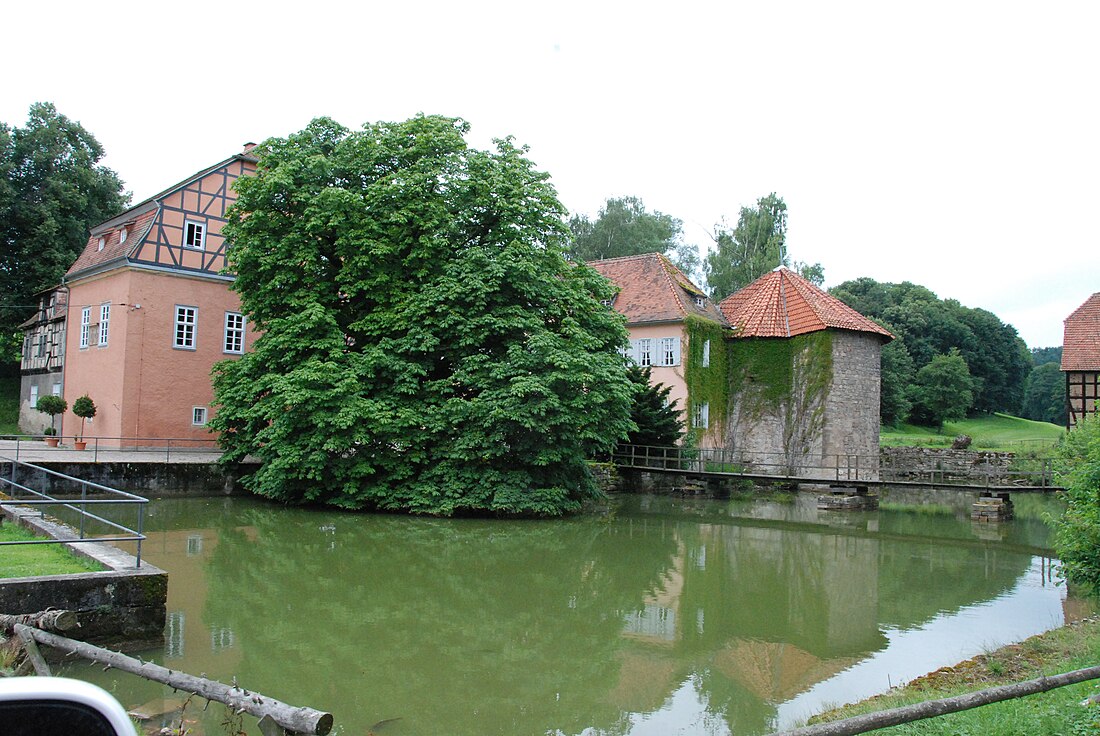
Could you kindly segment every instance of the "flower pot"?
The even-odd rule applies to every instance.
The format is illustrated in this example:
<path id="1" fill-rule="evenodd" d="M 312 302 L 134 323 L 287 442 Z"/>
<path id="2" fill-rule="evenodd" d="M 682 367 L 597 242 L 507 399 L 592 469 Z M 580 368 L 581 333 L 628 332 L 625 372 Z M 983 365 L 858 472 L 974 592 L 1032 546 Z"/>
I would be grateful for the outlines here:
<path id="1" fill-rule="evenodd" d="M 45 440 L 47 447 L 57 447 L 59 443 L 59 439 L 56 437 L 46 437 Z"/>
<path id="2" fill-rule="evenodd" d="M 76 450 L 85 450 L 87 445 L 87 441 L 81 440 L 74 440 L 74 446 Z"/>

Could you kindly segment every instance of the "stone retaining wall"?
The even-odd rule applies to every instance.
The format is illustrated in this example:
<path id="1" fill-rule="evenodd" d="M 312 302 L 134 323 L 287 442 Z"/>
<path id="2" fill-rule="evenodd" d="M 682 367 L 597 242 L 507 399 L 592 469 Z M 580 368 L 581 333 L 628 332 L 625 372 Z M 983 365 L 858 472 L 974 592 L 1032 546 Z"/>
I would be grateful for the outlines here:
<path id="1" fill-rule="evenodd" d="M 253 471 L 255 465 L 241 465 L 228 472 L 217 463 L 98 462 L 35 462 L 35 464 L 53 471 L 139 495 L 163 497 L 230 495 L 241 492 L 236 480 L 244 473 Z M 30 472 L 21 468 L 18 480 L 22 484 L 46 493 L 70 493 L 74 490 L 71 482 L 64 482 L 44 473 L 23 474 Z M 9 473 L 10 465 L 0 464 Z"/>
<path id="2" fill-rule="evenodd" d="M 52 608 L 77 612 L 80 628 L 74 638 L 105 646 L 133 651 L 162 644 L 165 623 L 168 576 L 166 572 L 144 561 L 136 568 L 136 557 L 106 543 L 65 544 L 77 554 L 94 560 L 106 567 L 106 571 L 53 576 L 0 579 L 0 612 L 8 614 L 34 613 Z M 5 523 L 19 524 L 42 536 L 69 538 L 78 536 L 75 530 L 57 522 L 40 518 L 39 512 L 26 507 L 4 506 L 0 518 Z"/>
<path id="3" fill-rule="evenodd" d="M 992 452 L 982 452 L 936 448 L 908 447 L 883 447 L 880 452 L 880 470 L 884 480 L 924 479 L 934 474 L 937 478 L 942 476 L 948 479 L 968 479 L 983 482 L 988 478 L 992 484 L 1009 483 L 1009 468 L 1015 457 L 1014 453 Z"/>

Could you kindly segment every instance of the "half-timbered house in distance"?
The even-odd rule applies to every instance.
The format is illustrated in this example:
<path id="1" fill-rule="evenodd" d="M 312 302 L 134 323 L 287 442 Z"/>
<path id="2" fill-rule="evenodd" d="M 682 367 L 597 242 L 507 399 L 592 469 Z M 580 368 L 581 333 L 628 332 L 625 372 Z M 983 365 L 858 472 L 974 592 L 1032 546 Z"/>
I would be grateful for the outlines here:
<path id="1" fill-rule="evenodd" d="M 1068 409 L 1067 427 L 1072 428 L 1086 415 L 1098 413 L 1100 394 L 1100 293 L 1096 293 L 1064 320 L 1064 336 L 1061 369 L 1065 374 Z"/>

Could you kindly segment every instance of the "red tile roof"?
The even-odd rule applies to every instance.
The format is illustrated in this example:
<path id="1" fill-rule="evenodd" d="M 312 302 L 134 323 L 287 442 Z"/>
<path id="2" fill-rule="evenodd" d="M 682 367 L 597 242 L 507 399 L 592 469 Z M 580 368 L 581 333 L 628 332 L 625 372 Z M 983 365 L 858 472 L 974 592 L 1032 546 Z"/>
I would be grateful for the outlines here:
<path id="1" fill-rule="evenodd" d="M 831 328 L 878 334 L 889 340 L 894 338 L 888 331 L 787 268 L 780 267 L 726 298 L 719 305 L 728 322 L 736 328 L 738 337 L 789 337 Z"/>
<path id="2" fill-rule="evenodd" d="M 1061 371 L 1100 371 L 1100 293 L 1095 293 L 1064 321 L 1064 334 Z"/>
<path id="3" fill-rule="evenodd" d="M 127 213 L 129 217 L 109 228 L 102 225 L 93 229 L 85 248 L 65 275 L 73 274 L 101 264 L 130 256 L 148 233 L 156 217 L 158 209 L 149 202 L 144 202 L 150 208 L 144 212 L 137 211 L 140 206 L 133 208 Z M 120 235 L 123 224 L 127 230 L 126 242 L 121 242 Z M 104 240 L 104 245 L 101 250 L 98 243 L 101 236 Z"/>
<path id="4" fill-rule="evenodd" d="M 691 314 L 725 324 L 725 320 L 713 301 L 665 256 L 657 252 L 588 262 L 592 267 L 618 287 L 619 291 L 612 304 L 614 309 L 625 316 L 629 325 L 681 321 Z M 705 306 L 698 306 L 696 298 L 702 299 Z"/>

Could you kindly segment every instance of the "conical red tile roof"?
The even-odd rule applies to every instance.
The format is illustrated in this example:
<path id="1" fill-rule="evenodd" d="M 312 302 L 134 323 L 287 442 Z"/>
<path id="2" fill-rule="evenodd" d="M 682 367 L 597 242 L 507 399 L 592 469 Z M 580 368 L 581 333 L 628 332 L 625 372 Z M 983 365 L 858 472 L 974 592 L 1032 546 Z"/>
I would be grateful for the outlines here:
<path id="1" fill-rule="evenodd" d="M 891 341 L 893 335 L 871 320 L 785 267 L 780 267 L 723 300 L 719 305 L 728 322 L 737 330 L 736 337 L 790 337 L 831 328 L 878 334 Z"/>
<path id="2" fill-rule="evenodd" d="M 1064 335 L 1061 370 L 1066 371 L 1100 371 L 1100 293 L 1096 293 L 1064 320 Z"/>

